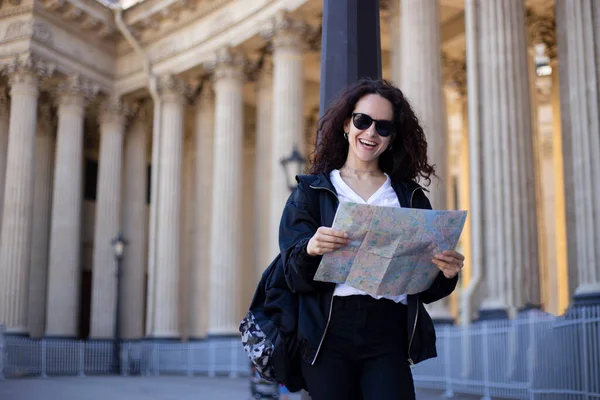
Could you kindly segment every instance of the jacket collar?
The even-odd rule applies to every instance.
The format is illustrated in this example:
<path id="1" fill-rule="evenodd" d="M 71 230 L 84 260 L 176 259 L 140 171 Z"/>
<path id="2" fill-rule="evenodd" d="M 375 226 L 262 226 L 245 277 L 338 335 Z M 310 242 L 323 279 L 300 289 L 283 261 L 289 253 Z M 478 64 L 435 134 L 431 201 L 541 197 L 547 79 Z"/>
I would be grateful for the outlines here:
<path id="1" fill-rule="evenodd" d="M 397 196 L 402 207 L 406 208 L 411 207 L 411 200 L 414 193 L 418 190 L 428 190 L 413 181 L 410 181 L 399 183 L 392 181 L 391 185 Z M 315 177 L 310 184 L 311 189 L 325 189 L 337 195 L 337 191 L 332 183 L 328 174 L 320 173 L 312 176 Z M 299 180 L 298 176 L 296 179 Z"/>
<path id="2" fill-rule="evenodd" d="M 331 191 L 337 195 L 337 191 L 336 191 L 334 186 L 331 181 L 329 175 L 327 175 L 323 173 L 320 173 L 316 175 L 314 180 L 310 185 L 311 188 L 319 188 L 326 189 Z"/>

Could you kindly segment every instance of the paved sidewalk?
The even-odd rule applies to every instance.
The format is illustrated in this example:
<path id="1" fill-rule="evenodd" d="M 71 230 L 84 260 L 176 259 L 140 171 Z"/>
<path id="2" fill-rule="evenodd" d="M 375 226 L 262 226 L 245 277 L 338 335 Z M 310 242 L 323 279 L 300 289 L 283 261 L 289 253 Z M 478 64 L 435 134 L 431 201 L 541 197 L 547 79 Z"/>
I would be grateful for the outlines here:
<path id="1" fill-rule="evenodd" d="M 44 379 L 38 378 L 0 381 L 0 400 L 246 400 L 250 399 L 248 379 L 213 378 L 197 377 L 191 378 L 178 376 L 174 377 L 161 376 L 161 377 L 58 377 Z M 442 399 L 440 392 L 418 391 L 417 400 L 438 400 Z M 454 399 L 458 400 L 475 399 L 479 397 L 470 397 L 456 395 Z M 300 400 L 298 393 L 289 396 L 291 400 Z"/>

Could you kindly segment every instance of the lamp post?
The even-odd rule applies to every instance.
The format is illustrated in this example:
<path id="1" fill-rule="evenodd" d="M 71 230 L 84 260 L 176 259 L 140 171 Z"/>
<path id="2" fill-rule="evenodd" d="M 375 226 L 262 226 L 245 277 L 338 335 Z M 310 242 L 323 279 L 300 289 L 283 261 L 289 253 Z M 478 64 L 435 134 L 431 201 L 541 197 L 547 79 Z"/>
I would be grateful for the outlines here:
<path id="1" fill-rule="evenodd" d="M 113 372 L 119 376 L 121 369 L 120 345 L 121 337 L 120 319 L 121 305 L 121 289 L 122 267 L 122 263 L 125 245 L 128 243 L 123 237 L 122 233 L 118 233 L 116 237 L 111 242 L 113 247 L 116 264 L 116 304 L 113 341 Z"/>
<path id="2" fill-rule="evenodd" d="M 295 181 L 295 176 L 303 173 L 306 164 L 306 160 L 299 151 L 296 145 L 293 146 L 292 152 L 289 156 L 284 158 L 280 161 L 284 171 L 286 177 L 286 181 L 289 191 L 293 191 L 296 186 Z"/>

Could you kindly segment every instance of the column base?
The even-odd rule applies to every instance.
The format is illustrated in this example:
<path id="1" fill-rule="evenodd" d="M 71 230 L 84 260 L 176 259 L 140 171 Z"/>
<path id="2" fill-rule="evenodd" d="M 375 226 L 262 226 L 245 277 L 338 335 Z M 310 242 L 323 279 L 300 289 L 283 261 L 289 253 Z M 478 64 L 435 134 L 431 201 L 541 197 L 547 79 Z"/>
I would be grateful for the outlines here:
<path id="1" fill-rule="evenodd" d="M 541 311 L 542 309 L 542 305 L 540 304 L 526 303 L 523 307 L 517 310 L 517 313 L 521 313 L 533 310 L 537 310 Z"/>
<path id="2" fill-rule="evenodd" d="M 44 335 L 43 338 L 45 340 L 64 340 L 73 341 L 80 340 L 79 338 L 73 335 Z"/>
<path id="3" fill-rule="evenodd" d="M 237 334 L 231 333 L 223 333 L 221 334 L 208 334 L 204 339 L 205 341 L 212 340 L 235 339 L 239 339 L 242 337 L 241 336 L 238 332 Z"/>
<path id="4" fill-rule="evenodd" d="M 575 294 L 573 298 L 573 307 L 583 307 L 596 306 L 600 306 L 600 292 L 593 292 L 591 293 Z"/>
<path id="5" fill-rule="evenodd" d="M 453 325 L 455 324 L 455 320 L 451 317 L 434 317 L 436 318 L 432 318 L 432 320 L 435 326 Z"/>
<path id="6" fill-rule="evenodd" d="M 5 333 L 4 331 L 4 336 L 7 337 L 25 338 L 29 338 L 29 334 L 26 332 L 16 331 L 12 332 L 10 331 L 6 331 Z"/>
<path id="7" fill-rule="evenodd" d="M 477 320 L 477 321 L 481 321 L 498 320 L 508 319 L 508 311 L 505 309 L 484 309 L 479 311 L 479 316 Z"/>
<path id="8" fill-rule="evenodd" d="M 182 342 L 182 341 L 181 337 L 174 336 L 170 337 L 161 337 L 147 336 L 138 340 L 143 342 L 162 343 L 177 343 Z"/>

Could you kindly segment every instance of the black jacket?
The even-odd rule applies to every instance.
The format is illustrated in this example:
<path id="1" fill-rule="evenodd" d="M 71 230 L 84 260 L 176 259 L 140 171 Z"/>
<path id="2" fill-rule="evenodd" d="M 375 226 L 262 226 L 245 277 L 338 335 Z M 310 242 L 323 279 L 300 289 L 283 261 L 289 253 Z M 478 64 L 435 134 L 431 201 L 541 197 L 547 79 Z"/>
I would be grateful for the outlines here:
<path id="1" fill-rule="evenodd" d="M 291 291 L 298 294 L 298 307 L 297 340 L 302 358 L 309 363 L 314 363 L 326 331 L 331 312 L 332 301 L 335 284 L 317 281 L 313 279 L 322 256 L 309 256 L 306 251 L 307 243 L 320 226 L 331 227 L 339 203 L 336 191 L 327 175 L 320 174 L 297 176 L 298 185 L 288 200 L 285 207 L 280 225 L 279 239 L 286 281 Z M 435 344 L 436 338 L 433 323 L 423 305 L 443 298 L 449 295 L 455 288 L 458 278 L 448 279 L 440 272 L 430 288 L 418 294 L 408 296 L 408 349 L 407 360 L 412 364 L 437 356 Z M 391 183 L 402 207 L 431 209 L 431 205 L 424 193 L 423 188 L 414 182 Z"/>

